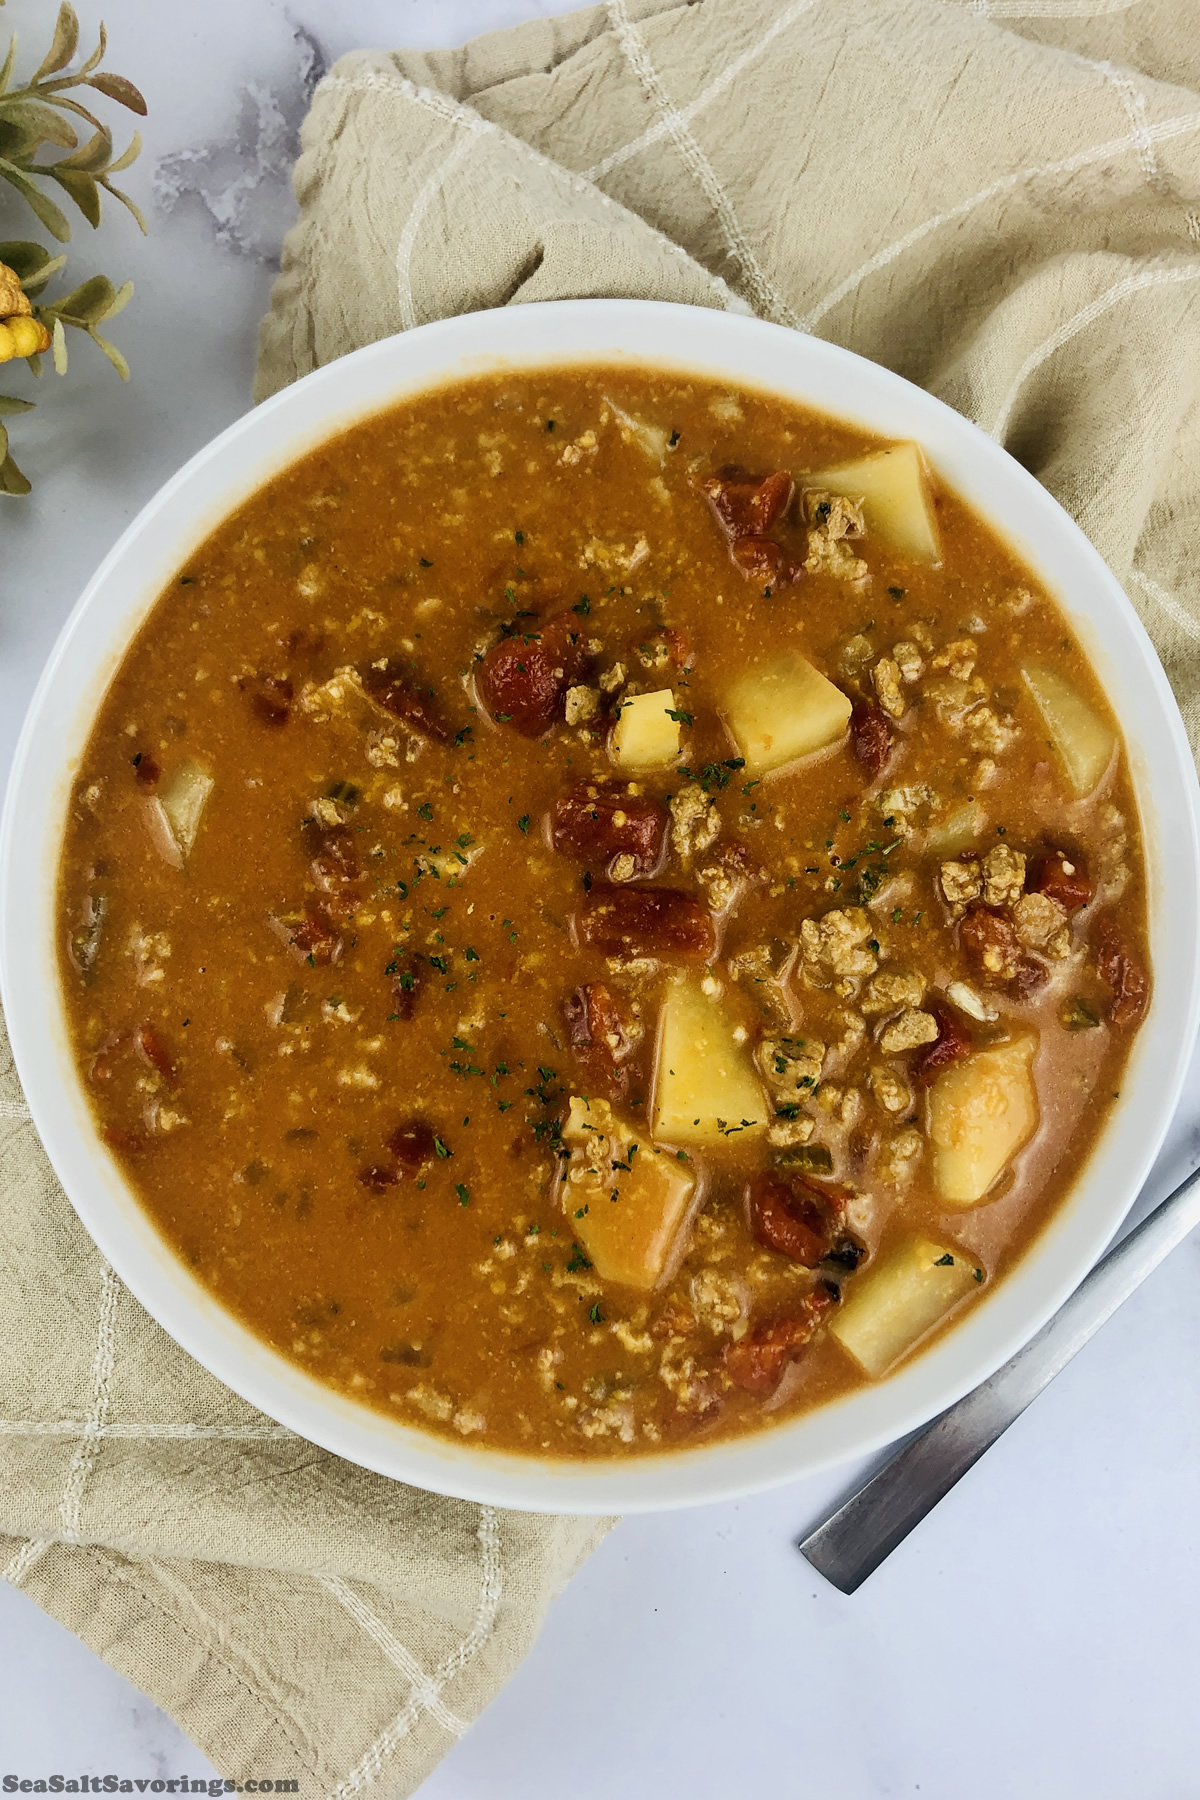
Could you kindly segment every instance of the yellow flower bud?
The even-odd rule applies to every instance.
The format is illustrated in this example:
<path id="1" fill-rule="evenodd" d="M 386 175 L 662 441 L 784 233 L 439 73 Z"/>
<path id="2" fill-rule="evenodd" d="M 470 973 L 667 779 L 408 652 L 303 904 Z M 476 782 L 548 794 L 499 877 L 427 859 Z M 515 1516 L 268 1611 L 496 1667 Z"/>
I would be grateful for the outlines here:
<path id="1" fill-rule="evenodd" d="M 13 317 L 28 316 L 31 311 L 31 304 L 20 283 L 19 276 L 7 265 L 0 261 L 0 320 L 6 321 Z"/>
<path id="2" fill-rule="evenodd" d="M 19 278 L 9 266 L 0 261 L 0 363 L 44 352 L 51 344 L 51 335 L 45 326 L 32 317 L 31 303 L 21 287 Z"/>
<path id="3" fill-rule="evenodd" d="M 45 326 L 30 316 L 11 318 L 0 324 L 0 363 L 19 358 L 24 358 L 46 351 L 51 344 L 51 335 Z"/>

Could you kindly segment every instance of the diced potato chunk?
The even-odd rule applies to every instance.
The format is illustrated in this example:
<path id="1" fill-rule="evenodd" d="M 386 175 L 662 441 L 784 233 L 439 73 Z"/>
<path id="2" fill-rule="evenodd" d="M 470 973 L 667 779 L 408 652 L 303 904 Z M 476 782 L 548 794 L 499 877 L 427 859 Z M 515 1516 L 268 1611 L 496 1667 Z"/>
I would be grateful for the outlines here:
<path id="1" fill-rule="evenodd" d="M 804 475 L 798 483 L 805 488 L 820 489 L 861 500 L 867 531 L 879 534 L 908 556 L 931 563 L 940 561 L 940 542 L 924 456 L 916 443 L 905 443 L 833 469 Z"/>
<path id="2" fill-rule="evenodd" d="M 605 402 L 617 423 L 625 440 L 634 442 L 654 464 L 660 467 L 664 466 L 670 441 L 668 431 L 663 427 L 655 425 L 627 411 L 605 396 Z"/>
<path id="3" fill-rule="evenodd" d="M 939 858 L 953 857 L 981 839 L 984 822 L 983 808 L 973 798 L 957 808 L 941 823 L 930 828 L 926 841 L 926 849 L 930 854 Z"/>
<path id="4" fill-rule="evenodd" d="M 847 1296 L 828 1329 L 870 1378 L 884 1375 L 967 1295 L 979 1286 L 973 1258 L 924 1238 L 910 1238 L 847 1284 Z"/>
<path id="5" fill-rule="evenodd" d="M 214 784 L 212 774 L 192 760 L 183 760 L 149 803 L 150 826 L 157 846 L 168 862 L 181 869 L 192 851 L 199 829 L 203 812 Z"/>
<path id="6" fill-rule="evenodd" d="M 807 660 L 792 653 L 767 662 L 739 677 L 727 691 L 723 710 L 726 726 L 751 775 L 757 776 L 838 742 L 844 737 L 852 710 L 851 701 Z"/>
<path id="7" fill-rule="evenodd" d="M 692 1169 L 670 1152 L 661 1151 L 602 1100 L 572 1097 L 571 1110 L 561 1136 L 572 1152 L 562 1187 L 563 1205 L 572 1231 L 600 1278 L 649 1291 L 675 1270 L 684 1252 L 697 1184 Z"/>
<path id="8" fill-rule="evenodd" d="M 652 1116 L 652 1133 L 658 1141 L 674 1144 L 714 1144 L 736 1133 L 741 1139 L 758 1135 L 767 1128 L 768 1110 L 748 1047 L 734 1036 L 734 1023 L 720 1000 L 707 997 L 695 982 L 681 977 L 668 988 L 661 1006 Z"/>
<path id="9" fill-rule="evenodd" d="M 1028 665 L 1022 671 L 1025 683 L 1040 713 L 1074 795 L 1081 800 L 1093 791 L 1108 768 L 1116 743 L 1115 733 L 1070 682 L 1055 670 L 1041 665 Z"/>
<path id="10" fill-rule="evenodd" d="M 1008 1162 L 1036 1130 L 1039 1114 L 1032 1069 L 1036 1040 L 1032 1035 L 1024 1035 L 978 1052 L 944 1070 L 930 1093 L 929 1122 L 935 1184 L 941 1198 L 951 1205 L 970 1206 L 982 1200 Z"/>
<path id="11" fill-rule="evenodd" d="M 630 770 L 645 770 L 674 766 L 680 750 L 680 721 L 670 715 L 676 710 L 675 696 L 670 688 L 628 697 L 624 700 L 610 737 L 610 754 L 618 766 Z"/>

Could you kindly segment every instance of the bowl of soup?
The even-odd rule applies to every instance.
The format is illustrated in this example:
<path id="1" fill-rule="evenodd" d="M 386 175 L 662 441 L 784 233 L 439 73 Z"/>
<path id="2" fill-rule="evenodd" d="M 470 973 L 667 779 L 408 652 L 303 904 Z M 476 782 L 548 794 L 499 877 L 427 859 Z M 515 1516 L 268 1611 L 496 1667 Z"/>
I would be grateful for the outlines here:
<path id="1" fill-rule="evenodd" d="M 584 301 L 465 316 L 374 345 L 308 377 L 240 421 L 171 480 L 108 556 L 70 618 L 31 706 L 8 797 L 3 837 L 3 992 L 14 1051 L 34 1119 L 66 1191 L 102 1252 L 153 1316 L 214 1374 L 273 1418 L 352 1461 L 439 1491 L 529 1508 L 610 1511 L 691 1503 L 749 1491 L 872 1449 L 919 1425 L 991 1372 L 1042 1324 L 1105 1246 L 1146 1173 L 1177 1101 L 1197 1018 L 1197 907 L 1196 777 L 1170 689 L 1130 605 L 1091 545 L 1034 479 L 974 426 L 903 380 L 836 347 L 743 317 L 649 303 Z"/>

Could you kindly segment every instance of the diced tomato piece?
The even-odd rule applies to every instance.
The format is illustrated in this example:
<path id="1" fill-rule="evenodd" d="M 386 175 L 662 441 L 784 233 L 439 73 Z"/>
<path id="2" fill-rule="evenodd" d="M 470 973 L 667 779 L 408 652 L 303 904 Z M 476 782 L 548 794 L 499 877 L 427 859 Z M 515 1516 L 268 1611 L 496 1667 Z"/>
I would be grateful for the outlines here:
<path id="1" fill-rule="evenodd" d="M 803 567 L 781 544 L 768 535 L 771 527 L 784 516 L 792 502 L 795 485 L 787 471 L 777 471 L 762 477 L 751 476 L 743 469 L 730 467 L 698 482 L 726 539 L 732 561 L 746 578 L 776 586 L 785 586 L 799 579 Z"/>
<path id="2" fill-rule="evenodd" d="M 356 834 L 346 825 L 324 826 L 311 819 L 304 825 L 304 838 L 311 855 L 311 870 L 316 885 L 324 894 L 337 892 L 356 880 L 360 873 Z"/>
<path id="3" fill-rule="evenodd" d="M 569 1043 L 589 1083 L 616 1098 L 626 1097 L 630 1086 L 631 1069 L 625 1065 L 633 1047 L 632 1025 L 609 988 L 599 983 L 583 984 L 564 1000 L 562 1009 Z"/>
<path id="4" fill-rule="evenodd" d="M 128 1034 L 110 1034 L 103 1042 L 93 1058 L 89 1068 L 89 1078 L 96 1083 L 110 1083 L 119 1075 L 128 1080 L 135 1074 L 137 1065 L 129 1060 L 136 1056 L 173 1088 L 177 1082 L 176 1063 L 165 1038 L 154 1024 L 143 1023 Z"/>
<path id="5" fill-rule="evenodd" d="M 977 974 L 989 985 L 1005 985 L 1015 977 L 1022 960 L 1021 948 L 1011 921 L 1002 912 L 982 906 L 972 905 L 960 924 L 960 941 L 962 949 Z"/>
<path id="6" fill-rule="evenodd" d="M 593 1042 L 588 1000 L 589 987 L 585 985 L 578 988 L 563 1001 L 562 1010 L 567 1029 L 567 1039 L 572 1048 L 577 1049 L 590 1047 Z"/>
<path id="7" fill-rule="evenodd" d="M 153 1134 L 146 1130 L 148 1089 L 157 1084 L 147 1082 L 147 1067 L 171 1089 L 177 1086 L 177 1069 L 169 1047 L 158 1028 L 147 1022 L 130 1032 L 110 1034 L 99 1047 L 88 1068 L 89 1079 L 103 1090 L 102 1136 L 113 1149 L 134 1155 L 146 1149 L 153 1141 Z"/>
<path id="8" fill-rule="evenodd" d="M 298 960 L 313 965 L 324 965 L 339 962 L 345 945 L 323 906 L 315 903 L 309 905 L 301 915 L 271 916 L 268 922 L 275 933 Z"/>
<path id="9" fill-rule="evenodd" d="M 589 983 L 581 986 L 564 1001 L 563 1008 L 570 1044 L 575 1048 L 603 1045 L 614 1061 L 622 1059 L 632 1047 L 629 1024 L 615 997 L 607 986 L 599 983 Z"/>
<path id="10" fill-rule="evenodd" d="M 798 1356 L 810 1341 L 836 1301 L 836 1290 L 823 1282 L 811 1292 L 796 1311 L 753 1327 L 738 1341 L 727 1346 L 724 1359 L 727 1372 L 736 1385 L 756 1396 L 765 1397 L 775 1390 L 788 1364 Z"/>
<path id="11" fill-rule="evenodd" d="M 727 1346 L 724 1357 L 726 1370 L 735 1385 L 758 1397 L 765 1397 L 774 1392 L 796 1348 L 793 1321 L 784 1319 L 755 1328 L 738 1341 Z"/>
<path id="12" fill-rule="evenodd" d="M 620 782 L 582 784 L 555 802 L 550 818 L 551 840 L 555 849 L 594 865 L 603 865 L 622 852 L 633 857 L 638 875 L 652 874 L 662 860 L 668 823 L 667 807 L 649 797 L 629 796 Z"/>
<path id="13" fill-rule="evenodd" d="M 932 1014 L 938 1024 L 939 1034 L 937 1039 L 919 1050 L 910 1065 L 913 1078 L 922 1085 L 929 1085 L 945 1068 L 969 1055 L 973 1048 L 973 1040 L 959 1016 L 944 1001 L 928 997 L 924 1009 Z"/>
<path id="14" fill-rule="evenodd" d="M 778 1173 L 764 1170 L 750 1179 L 745 1190 L 745 1200 L 751 1229 L 755 1237 L 767 1247 L 807 1268 L 816 1268 L 832 1247 L 834 1221 L 818 1193 L 801 1181 L 791 1182 Z"/>
<path id="15" fill-rule="evenodd" d="M 119 1153 L 134 1156 L 141 1154 L 147 1149 L 152 1141 L 149 1133 L 106 1123 L 101 1126 L 101 1136 L 108 1145 Z"/>
<path id="16" fill-rule="evenodd" d="M 1141 961 L 1130 948 L 1120 929 L 1112 919 L 1105 917 L 1101 921 L 1096 940 L 1096 967 L 1101 980 L 1110 991 L 1112 997 L 1107 1010 L 1112 1024 L 1123 1027 L 1137 1023 L 1145 1013 L 1149 996 L 1149 977 Z"/>
<path id="17" fill-rule="evenodd" d="M 451 734 L 433 690 L 412 664 L 395 658 L 386 658 L 359 668 L 358 673 L 363 690 L 375 704 L 428 740 L 439 743 L 448 741 Z"/>
<path id="18" fill-rule="evenodd" d="M 853 705 L 850 722 L 850 742 L 853 753 L 860 764 L 871 776 L 877 776 L 886 768 L 894 749 L 895 731 L 890 718 L 877 703 L 871 700 L 860 700 Z"/>
<path id="19" fill-rule="evenodd" d="M 664 626 L 652 634 L 645 643 L 645 647 L 652 651 L 663 650 L 672 666 L 677 670 L 682 670 L 690 666 L 693 660 L 693 653 L 689 638 L 683 630 L 672 626 Z"/>
<path id="20" fill-rule="evenodd" d="M 567 1033 L 567 1040 L 571 1048 L 579 1054 L 586 1067 L 590 1061 L 585 1054 L 593 1048 L 594 1041 L 589 1003 L 589 987 L 583 984 L 562 1001 L 562 1011 Z"/>
<path id="21" fill-rule="evenodd" d="M 599 884 L 590 891 L 575 917 L 580 942 L 605 954 L 637 957 L 664 955 L 690 960 L 710 960 L 716 949 L 716 936 L 711 914 L 696 896 L 681 890 L 643 886 L 633 887 Z"/>
<path id="22" fill-rule="evenodd" d="M 433 1126 L 421 1118 L 412 1118 L 397 1126 L 387 1140 L 387 1149 L 407 1173 L 414 1172 L 424 1164 L 433 1160 L 436 1154 L 436 1135 Z"/>
<path id="23" fill-rule="evenodd" d="M 476 672 L 476 684 L 481 700 L 492 718 L 529 737 L 541 737 L 561 715 L 567 689 L 578 683 L 586 670 L 588 657 L 578 618 L 567 610 L 543 620 L 535 618 L 517 620 L 511 635 L 502 638 L 486 653 Z"/>
<path id="24" fill-rule="evenodd" d="M 730 555 L 736 567 L 749 579 L 777 587 L 790 585 L 798 579 L 801 571 L 801 564 L 773 539 L 762 537 L 745 537 L 730 541 Z"/>
<path id="25" fill-rule="evenodd" d="M 111 1082 L 130 1047 L 130 1041 L 127 1036 L 112 1032 L 101 1043 L 91 1061 L 88 1071 L 89 1079 L 96 1084 Z"/>
<path id="26" fill-rule="evenodd" d="M 176 1065 L 166 1040 L 153 1024 L 142 1024 L 134 1034 L 135 1047 L 144 1060 L 172 1087 L 176 1084 Z"/>
<path id="27" fill-rule="evenodd" d="M 740 467 L 727 467 L 699 482 L 722 529 L 730 539 L 764 536 L 790 505 L 794 492 L 793 478 L 785 471 L 777 471 L 762 477 L 753 477 Z"/>
<path id="28" fill-rule="evenodd" d="M 1045 964 L 1022 949 L 1011 921 L 1003 912 L 981 905 L 971 905 L 960 924 L 960 944 L 979 977 L 987 985 L 1008 987 L 1017 999 L 1027 1000 L 1046 983 L 1049 974 Z"/>
<path id="29" fill-rule="evenodd" d="M 142 788 L 153 789 L 158 783 L 161 776 L 161 767 L 149 752 L 141 752 L 134 758 L 135 780 Z"/>
<path id="30" fill-rule="evenodd" d="M 240 680 L 239 687 L 246 694 L 251 710 L 262 723 L 271 727 L 281 727 L 289 718 L 294 693 L 293 684 L 289 678 L 268 673 L 259 672 Z"/>
<path id="31" fill-rule="evenodd" d="M 334 930 L 353 924 L 360 902 L 357 890 L 350 885 L 338 891 L 325 894 L 318 897 L 317 906 L 326 923 Z"/>
<path id="32" fill-rule="evenodd" d="M 1030 890 L 1044 894 L 1061 904 L 1070 912 L 1090 903 L 1093 891 L 1086 860 L 1078 853 L 1052 849 L 1036 858 L 1028 884 Z"/>

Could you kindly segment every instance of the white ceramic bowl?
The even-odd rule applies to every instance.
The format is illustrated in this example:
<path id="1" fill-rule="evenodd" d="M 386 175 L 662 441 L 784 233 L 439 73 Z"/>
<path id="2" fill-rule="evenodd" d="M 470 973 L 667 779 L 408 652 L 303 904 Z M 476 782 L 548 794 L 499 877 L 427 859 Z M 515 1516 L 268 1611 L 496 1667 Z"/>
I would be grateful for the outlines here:
<path id="1" fill-rule="evenodd" d="M 62 1184 L 93 1239 L 143 1305 L 188 1352 L 257 1408 L 338 1455 L 420 1487 L 532 1510 L 608 1512 L 662 1508 L 738 1496 L 873 1450 L 922 1424 L 1002 1364 L 1058 1307 L 1106 1245 L 1146 1175 L 1176 1106 L 1200 1013 L 1200 856 L 1194 768 L 1175 703 L 1151 644 L 1117 582 L 1078 528 L 1028 473 L 969 422 L 897 376 L 822 341 L 737 315 L 637 301 L 576 301 L 466 315 L 378 343 L 311 375 L 237 422 L 175 475 L 130 526 L 89 584 L 64 629 L 37 688 L 18 748 L 0 838 L 0 979 L 16 1063 L 36 1126 Z M 1159 977 L 1120 1096 L 1071 1196 L 1016 1269 L 936 1345 L 889 1378 L 798 1419 L 734 1442 L 622 1461 L 570 1463 L 512 1456 L 440 1441 L 339 1397 L 275 1354 L 219 1306 L 162 1241 L 99 1139 L 68 1045 L 56 957 L 55 874 L 72 780 L 107 683 L 164 584 L 221 518 L 268 478 L 329 434 L 411 393 L 495 368 L 625 360 L 709 376 L 799 400 L 885 437 L 919 439 L 937 471 L 1029 561 L 1069 615 L 1123 723 L 1141 814 L 1148 866 L 1151 949 Z"/>

